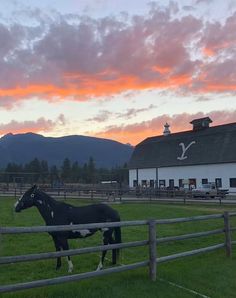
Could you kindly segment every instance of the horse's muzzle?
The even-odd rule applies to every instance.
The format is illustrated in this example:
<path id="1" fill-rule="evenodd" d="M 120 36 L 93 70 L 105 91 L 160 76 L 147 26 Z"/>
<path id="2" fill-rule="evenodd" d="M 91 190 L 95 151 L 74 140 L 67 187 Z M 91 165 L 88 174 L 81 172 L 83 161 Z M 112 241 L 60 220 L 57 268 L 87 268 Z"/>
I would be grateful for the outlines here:
<path id="1" fill-rule="evenodd" d="M 15 212 L 19 213 L 21 210 L 21 209 L 19 205 L 19 204 L 15 206 Z"/>

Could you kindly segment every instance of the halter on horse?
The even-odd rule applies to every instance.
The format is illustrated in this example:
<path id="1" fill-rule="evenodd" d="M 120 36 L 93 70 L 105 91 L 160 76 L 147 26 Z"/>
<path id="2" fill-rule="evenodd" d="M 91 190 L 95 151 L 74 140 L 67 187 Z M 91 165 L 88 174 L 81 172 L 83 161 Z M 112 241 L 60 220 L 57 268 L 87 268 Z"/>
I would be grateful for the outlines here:
<path id="1" fill-rule="evenodd" d="M 87 206 L 75 207 L 69 204 L 62 202 L 58 202 L 44 192 L 38 189 L 39 188 L 35 185 L 22 195 L 15 204 L 15 211 L 19 212 L 22 210 L 36 205 L 47 226 L 54 225 L 67 225 L 91 223 L 112 222 L 116 222 L 120 221 L 120 217 L 117 211 L 104 204 L 95 204 Z M 99 230 L 103 232 L 103 241 L 104 245 L 117 243 L 121 243 L 121 231 L 120 227 L 115 227 L 113 228 L 77 230 L 58 232 L 49 232 L 53 239 L 57 251 L 69 249 L 68 239 L 83 238 L 90 236 Z M 112 249 L 112 263 L 115 264 L 119 255 L 119 249 Z M 100 262 L 96 270 L 99 270 L 103 268 L 103 264 L 106 253 L 107 252 L 103 250 Z M 69 255 L 67 258 L 68 264 L 68 271 L 72 273 L 73 265 Z M 61 268 L 61 257 L 57 257 L 57 262 L 56 269 Z M 112 237 L 114 232 L 114 238 Z"/>

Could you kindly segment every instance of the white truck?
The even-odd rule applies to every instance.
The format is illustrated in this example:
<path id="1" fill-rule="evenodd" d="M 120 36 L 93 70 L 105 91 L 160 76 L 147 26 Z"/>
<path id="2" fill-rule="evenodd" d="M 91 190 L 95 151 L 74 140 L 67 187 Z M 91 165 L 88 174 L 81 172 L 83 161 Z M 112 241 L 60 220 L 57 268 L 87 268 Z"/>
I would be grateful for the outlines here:
<path id="1" fill-rule="evenodd" d="M 217 188 L 215 183 L 212 182 L 210 183 L 203 184 L 198 187 L 194 189 L 192 189 L 192 195 L 195 199 L 197 197 L 210 198 L 214 198 L 217 196 L 224 197 L 228 192 L 229 191 L 225 189 L 221 189 Z"/>

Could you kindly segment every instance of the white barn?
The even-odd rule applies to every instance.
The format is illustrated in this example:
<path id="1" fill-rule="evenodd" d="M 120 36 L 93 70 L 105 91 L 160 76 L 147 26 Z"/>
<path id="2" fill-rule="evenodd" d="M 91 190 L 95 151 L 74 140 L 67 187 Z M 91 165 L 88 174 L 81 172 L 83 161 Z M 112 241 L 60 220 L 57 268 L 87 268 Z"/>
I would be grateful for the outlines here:
<path id="1" fill-rule="evenodd" d="M 187 180 L 190 185 L 197 187 L 201 184 L 211 182 L 215 182 L 218 187 L 229 189 L 230 192 L 236 192 L 236 123 L 232 123 L 228 124 L 210 127 L 209 124 L 213 121 L 208 117 L 192 120 L 193 130 L 176 133 L 170 133 L 168 124 L 165 125 L 165 129 L 162 136 L 151 137 L 144 140 L 136 146 L 129 162 L 129 187 L 141 186 L 148 187 L 182 187 Z"/>

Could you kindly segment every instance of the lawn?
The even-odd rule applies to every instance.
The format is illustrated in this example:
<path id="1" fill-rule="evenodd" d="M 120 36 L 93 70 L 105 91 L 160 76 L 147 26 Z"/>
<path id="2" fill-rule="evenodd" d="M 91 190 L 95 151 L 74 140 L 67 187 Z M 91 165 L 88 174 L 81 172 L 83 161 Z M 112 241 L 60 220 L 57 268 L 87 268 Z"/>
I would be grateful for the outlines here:
<path id="1" fill-rule="evenodd" d="M 236 296 L 236 269 L 236 248 L 234 245 L 232 258 L 226 258 L 224 249 L 204 254 L 177 260 L 158 265 L 158 278 L 156 282 L 151 282 L 148 277 L 148 269 L 145 268 L 82 281 L 1 295 L 5 297 L 26 297 L 37 298 L 55 297 L 59 298 L 66 297 L 81 297 L 85 298 L 100 297 L 137 297 L 177 298 L 202 297 L 188 290 L 194 291 L 209 297 L 228 298 Z M 183 217 L 221 213 L 226 210 L 235 211 L 236 208 L 229 206 L 173 205 L 167 205 L 148 202 L 144 204 L 114 204 L 113 207 L 118 210 L 123 220 L 133 220 L 153 218 L 157 219 Z M 67 263 L 64 259 L 61 271 L 55 271 L 55 260 L 43 260 L 39 261 L 0 266 L 0 285 L 6 284 L 30 281 L 67 275 Z M 11 235 L 0 236 L 0 255 L 2 256 L 54 251 L 54 245 L 49 235 L 45 233 L 39 234 Z M 0 198 L 0 226 L 28 226 L 45 225 L 36 208 L 32 208 L 17 214 L 13 212 L 14 199 L 9 198 Z M 158 226 L 157 231 L 159 237 L 184 234 L 214 229 L 223 228 L 223 219 L 198 222 L 174 224 Z M 159 245 L 157 253 L 159 257 L 175 253 L 199 248 L 224 242 L 224 235 L 213 236 L 169 243 Z M 74 265 L 74 274 L 95 270 L 99 260 L 99 253 L 94 253 L 72 257 Z M 131 248 L 122 250 L 120 263 L 125 264 L 148 260 L 148 250 L 146 246 L 139 248 Z M 123 242 L 147 239 L 147 227 L 143 226 L 122 228 L 122 236 Z M 95 236 L 84 239 L 70 241 L 70 248 L 101 245 L 101 236 L 98 232 Z M 74 200 L 69 203 L 76 205 L 85 204 L 83 202 Z M 110 267 L 110 252 L 105 267 Z M 236 226 L 236 219 L 232 218 L 233 225 Z"/>

